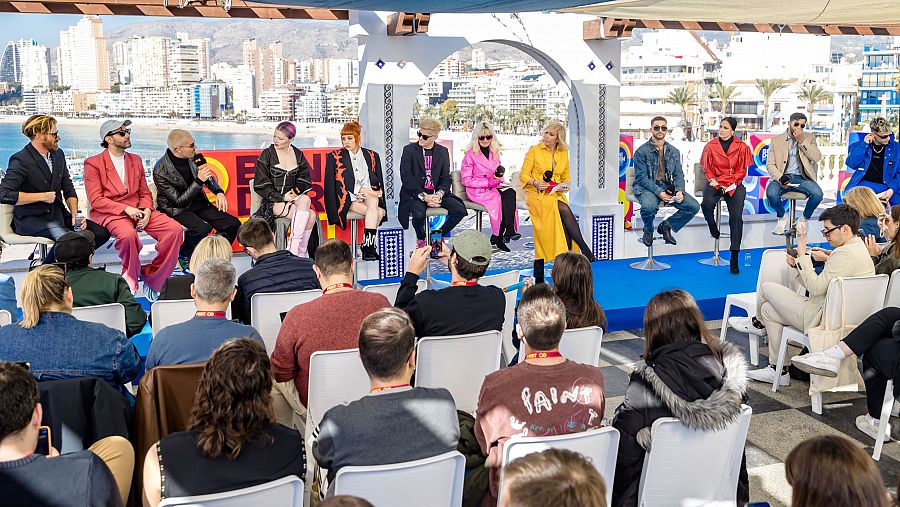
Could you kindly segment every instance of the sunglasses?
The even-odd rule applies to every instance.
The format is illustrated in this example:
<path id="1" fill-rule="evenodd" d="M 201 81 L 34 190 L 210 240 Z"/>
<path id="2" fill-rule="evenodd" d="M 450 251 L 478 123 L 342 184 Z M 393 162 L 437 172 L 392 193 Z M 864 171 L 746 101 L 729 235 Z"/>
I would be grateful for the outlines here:
<path id="1" fill-rule="evenodd" d="M 116 135 L 122 137 L 124 137 L 131 134 L 131 129 L 124 129 L 122 130 L 116 131 L 111 133 L 111 135 Z"/>
<path id="2" fill-rule="evenodd" d="M 435 136 L 423 134 L 421 131 L 417 131 L 417 136 L 423 140 L 427 140 Z"/>
<path id="3" fill-rule="evenodd" d="M 493 135 L 483 135 L 478 137 L 478 139 L 481 141 L 489 141 L 493 139 Z"/>
<path id="4" fill-rule="evenodd" d="M 58 131 L 54 132 L 50 132 L 48 135 L 52 137 L 59 138 L 60 138 L 60 135 Z"/>
<path id="5" fill-rule="evenodd" d="M 798 127 L 802 129 L 805 129 L 806 123 L 802 123 L 796 122 L 792 125 L 795 127 Z"/>
<path id="6" fill-rule="evenodd" d="M 195 149 L 196 147 L 196 143 L 192 143 L 188 145 L 183 145 L 180 147 Z"/>
<path id="7" fill-rule="evenodd" d="M 667 130 L 667 126 L 663 125 L 656 125 L 652 127 L 653 132 L 654 131 L 659 131 L 666 132 Z"/>

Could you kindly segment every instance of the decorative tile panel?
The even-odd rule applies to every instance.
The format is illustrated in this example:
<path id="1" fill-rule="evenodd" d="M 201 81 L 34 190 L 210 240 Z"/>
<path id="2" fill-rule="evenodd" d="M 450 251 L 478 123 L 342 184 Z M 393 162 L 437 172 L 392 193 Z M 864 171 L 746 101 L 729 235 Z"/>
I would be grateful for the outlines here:
<path id="1" fill-rule="evenodd" d="M 614 256 L 614 223 L 615 217 L 612 215 L 597 215 L 592 217 L 592 221 L 591 244 L 594 255 L 599 260 L 612 260 Z"/>
<path id="2" fill-rule="evenodd" d="M 381 258 L 379 265 L 379 278 L 386 278 L 399 277 L 403 275 L 405 271 L 404 238 L 404 231 L 400 228 L 393 229 L 379 229 L 378 234 L 378 252 Z"/>

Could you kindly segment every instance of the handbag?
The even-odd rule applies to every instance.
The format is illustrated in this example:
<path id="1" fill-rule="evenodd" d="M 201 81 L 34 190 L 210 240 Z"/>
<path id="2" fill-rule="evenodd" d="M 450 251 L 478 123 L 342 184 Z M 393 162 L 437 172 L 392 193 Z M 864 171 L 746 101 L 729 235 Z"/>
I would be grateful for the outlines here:
<path id="1" fill-rule="evenodd" d="M 864 382 L 858 368 L 857 355 L 851 355 L 841 362 L 838 377 L 827 377 L 819 375 L 810 375 L 810 395 L 827 391 L 858 391 L 864 388 Z M 827 329 L 824 321 L 827 314 L 827 307 L 823 307 L 822 314 L 822 320 L 818 326 L 811 328 L 807 331 L 811 351 L 823 351 L 835 345 L 850 333 L 856 326 L 846 324 L 844 306 L 841 304 L 840 325 L 834 329 Z M 846 296 L 842 280 L 838 280 L 837 289 L 841 291 L 841 301 L 846 301 Z"/>

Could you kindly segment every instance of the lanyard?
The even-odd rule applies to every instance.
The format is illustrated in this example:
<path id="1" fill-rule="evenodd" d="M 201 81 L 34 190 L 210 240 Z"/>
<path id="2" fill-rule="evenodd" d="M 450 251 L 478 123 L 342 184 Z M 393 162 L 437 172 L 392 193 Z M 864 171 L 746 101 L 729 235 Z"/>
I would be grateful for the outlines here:
<path id="1" fill-rule="evenodd" d="M 530 353 L 525 356 L 525 360 L 534 359 L 540 359 L 551 358 L 562 357 L 561 353 L 557 351 L 543 351 L 541 352 L 534 352 Z"/>
<path id="2" fill-rule="evenodd" d="M 403 384 L 383 387 L 378 387 L 370 389 L 370 394 L 373 393 L 377 393 L 392 389 L 406 387 L 410 387 L 410 383 L 407 383 Z"/>
<path id="3" fill-rule="evenodd" d="M 451 282 L 451 286 L 455 287 L 458 286 L 474 286 L 478 284 L 477 280 L 473 280 L 471 281 L 455 281 Z"/>
<path id="4" fill-rule="evenodd" d="M 226 312 L 222 311 L 195 311 L 195 317 L 221 318 L 226 318 Z"/>
<path id="5" fill-rule="evenodd" d="M 327 286 L 323 291 L 323 296 L 337 289 L 342 289 L 346 288 L 348 289 L 352 289 L 352 284 L 348 283 L 338 283 Z"/>

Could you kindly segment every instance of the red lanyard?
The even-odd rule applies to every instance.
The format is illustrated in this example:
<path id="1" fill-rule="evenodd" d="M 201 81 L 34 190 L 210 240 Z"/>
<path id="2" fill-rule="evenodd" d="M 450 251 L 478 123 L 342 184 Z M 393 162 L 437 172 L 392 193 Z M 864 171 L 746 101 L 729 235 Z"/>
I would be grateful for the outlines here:
<path id="1" fill-rule="evenodd" d="M 195 317 L 221 318 L 226 318 L 226 312 L 222 311 L 195 311 Z"/>
<path id="2" fill-rule="evenodd" d="M 525 360 L 534 359 L 540 359 L 562 357 L 562 355 L 557 351 L 545 351 L 543 352 L 534 352 L 530 353 L 525 356 Z"/>
<path id="3" fill-rule="evenodd" d="M 323 291 L 323 296 L 337 289 L 352 289 L 352 284 L 348 283 L 338 283 L 327 286 Z"/>
<path id="4" fill-rule="evenodd" d="M 371 388 L 370 393 L 377 393 L 388 390 L 398 388 L 406 387 L 410 387 L 410 383 L 406 383 L 406 384 L 395 385 L 393 386 Z"/>
<path id="5" fill-rule="evenodd" d="M 457 281 L 451 282 L 451 286 L 474 286 L 478 284 L 477 280 L 473 280 L 471 281 Z"/>

